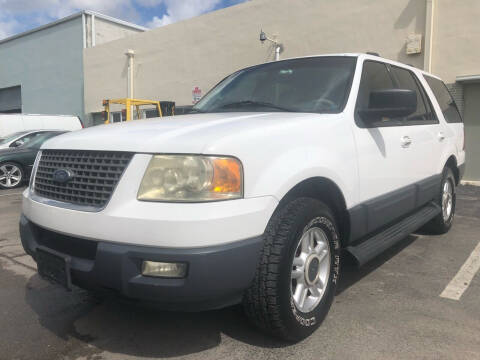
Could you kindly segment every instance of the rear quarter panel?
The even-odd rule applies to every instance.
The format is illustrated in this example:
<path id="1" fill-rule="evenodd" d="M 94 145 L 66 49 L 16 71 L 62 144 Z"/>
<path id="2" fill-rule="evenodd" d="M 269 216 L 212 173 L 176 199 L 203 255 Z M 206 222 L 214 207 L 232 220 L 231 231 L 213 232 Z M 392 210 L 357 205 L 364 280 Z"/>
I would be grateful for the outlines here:
<path id="1" fill-rule="evenodd" d="M 453 155 L 456 160 L 458 166 L 465 162 L 464 139 L 464 123 L 448 123 L 445 118 L 437 100 L 427 81 L 425 80 L 423 72 L 416 70 L 417 75 L 431 101 L 432 105 L 441 125 L 441 129 L 445 135 L 445 140 L 443 141 L 442 152 L 439 154 L 431 153 L 431 160 L 436 163 L 437 173 L 441 173 L 449 157 Z"/>

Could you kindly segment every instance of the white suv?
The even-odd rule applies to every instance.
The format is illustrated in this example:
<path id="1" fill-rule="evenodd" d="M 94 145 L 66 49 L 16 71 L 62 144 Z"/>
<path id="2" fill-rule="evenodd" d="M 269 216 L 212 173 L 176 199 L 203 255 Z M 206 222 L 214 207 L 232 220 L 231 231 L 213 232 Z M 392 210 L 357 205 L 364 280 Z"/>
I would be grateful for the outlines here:
<path id="1" fill-rule="evenodd" d="M 310 335 L 325 317 L 333 300 L 343 255 L 349 252 L 361 265 L 421 227 L 438 234 L 449 230 L 455 212 L 455 191 L 464 170 L 464 128 L 458 109 L 441 80 L 420 70 L 375 56 L 362 54 L 344 54 L 291 59 L 245 68 L 225 78 L 192 109 L 195 114 L 101 126 L 57 137 L 45 143 L 36 161 L 29 189 L 24 192 L 20 230 L 24 248 L 37 261 L 40 274 L 69 288 L 72 283 L 90 289 L 110 289 L 130 298 L 156 301 L 168 309 L 211 309 L 243 302 L 248 316 L 263 330 L 286 339 L 297 340 Z"/>

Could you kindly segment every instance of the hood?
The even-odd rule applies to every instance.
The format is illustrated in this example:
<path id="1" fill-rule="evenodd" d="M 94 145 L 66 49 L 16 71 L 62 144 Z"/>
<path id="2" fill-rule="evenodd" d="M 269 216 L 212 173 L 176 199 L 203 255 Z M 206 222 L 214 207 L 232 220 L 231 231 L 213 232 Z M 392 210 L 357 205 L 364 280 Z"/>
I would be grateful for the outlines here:
<path id="1" fill-rule="evenodd" d="M 258 138 L 258 133 L 264 136 L 281 131 L 288 135 L 291 127 L 296 128 L 306 122 L 338 117 L 338 114 L 316 114 L 276 112 L 264 113 L 243 113 L 234 112 L 229 113 L 195 114 L 141 120 L 97 126 L 55 137 L 44 143 L 42 149 L 102 150 L 113 151 L 125 151 L 151 153 L 199 153 L 210 152 L 217 148 L 215 144 L 233 141 L 236 139 L 249 137 Z"/>

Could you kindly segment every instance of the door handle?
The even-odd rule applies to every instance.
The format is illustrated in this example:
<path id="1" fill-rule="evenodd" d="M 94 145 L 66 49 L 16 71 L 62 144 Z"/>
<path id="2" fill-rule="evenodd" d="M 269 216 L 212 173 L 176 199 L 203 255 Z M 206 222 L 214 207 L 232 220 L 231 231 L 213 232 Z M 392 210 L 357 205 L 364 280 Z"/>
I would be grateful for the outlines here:
<path id="1" fill-rule="evenodd" d="M 404 148 L 406 148 L 410 146 L 412 142 L 412 139 L 408 136 L 403 136 L 401 139 L 401 146 Z"/>
<path id="2" fill-rule="evenodd" d="M 445 135 L 441 130 L 438 134 L 438 137 L 439 141 L 443 141 L 445 139 Z"/>

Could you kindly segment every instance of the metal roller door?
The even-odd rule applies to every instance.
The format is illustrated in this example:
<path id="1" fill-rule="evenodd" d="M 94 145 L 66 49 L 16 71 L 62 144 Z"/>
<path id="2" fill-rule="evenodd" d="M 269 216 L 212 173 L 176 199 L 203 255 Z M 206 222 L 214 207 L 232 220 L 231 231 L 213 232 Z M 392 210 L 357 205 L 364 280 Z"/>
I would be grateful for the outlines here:
<path id="1" fill-rule="evenodd" d="M 21 86 L 12 86 L 14 87 L 2 88 L 0 90 L 0 113 L 19 113 L 22 111 L 21 90 Z"/>

